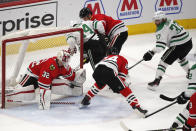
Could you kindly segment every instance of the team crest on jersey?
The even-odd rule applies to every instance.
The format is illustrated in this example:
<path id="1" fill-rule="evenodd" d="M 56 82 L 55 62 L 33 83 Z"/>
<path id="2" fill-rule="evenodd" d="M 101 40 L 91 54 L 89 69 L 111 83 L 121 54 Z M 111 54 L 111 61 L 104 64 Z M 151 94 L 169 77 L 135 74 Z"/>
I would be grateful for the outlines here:
<path id="1" fill-rule="evenodd" d="M 88 7 L 92 12 L 94 14 L 105 14 L 104 6 L 103 5 L 101 0 L 87 0 L 84 5 L 84 7 Z"/>
<path id="2" fill-rule="evenodd" d="M 158 11 L 163 11 L 167 13 L 165 14 L 179 14 L 181 12 L 182 4 L 182 0 L 157 0 L 155 6 L 155 10 Z"/>
<path id="3" fill-rule="evenodd" d="M 55 66 L 52 64 L 53 65 L 49 65 L 51 66 L 49 67 L 51 71 L 55 70 Z"/>
<path id="4" fill-rule="evenodd" d="M 125 19 L 130 19 L 137 18 L 141 17 L 141 15 L 143 8 L 142 4 L 140 0 L 120 0 L 117 10 L 117 15 L 118 19 L 122 20 Z"/>

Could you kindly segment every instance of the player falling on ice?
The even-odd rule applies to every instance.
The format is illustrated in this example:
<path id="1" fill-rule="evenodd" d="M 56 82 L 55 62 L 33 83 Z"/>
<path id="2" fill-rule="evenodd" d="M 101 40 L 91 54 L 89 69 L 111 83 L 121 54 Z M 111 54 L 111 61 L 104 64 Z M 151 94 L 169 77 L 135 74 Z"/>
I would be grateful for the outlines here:
<path id="1" fill-rule="evenodd" d="M 93 77 L 96 82 L 94 84 L 84 97 L 81 103 L 81 108 L 83 108 L 89 105 L 90 104 L 90 100 L 102 90 L 106 85 L 106 84 L 111 88 L 114 93 L 119 93 L 125 97 L 129 105 L 138 113 L 143 116 L 147 113 L 147 110 L 142 109 L 139 104 L 137 99 L 129 87 L 127 83 L 129 83 L 128 72 L 128 61 L 122 56 L 118 55 L 119 52 L 118 51 L 115 47 L 111 47 L 108 52 L 108 56 L 103 59 L 102 61 L 97 64 L 93 74 Z"/>
<path id="2" fill-rule="evenodd" d="M 88 20 L 93 20 L 91 21 L 97 20 L 102 22 L 104 26 L 105 31 L 105 35 L 109 38 L 109 41 L 108 48 L 115 47 L 118 49 L 119 53 L 120 53 L 122 47 L 126 40 L 127 40 L 128 36 L 128 30 L 123 21 L 114 19 L 110 16 L 108 16 L 104 14 L 93 14 L 91 10 L 89 8 L 85 7 L 81 9 L 79 13 L 79 17 L 85 21 Z"/>
<path id="3" fill-rule="evenodd" d="M 168 48 L 162 56 L 157 69 L 156 73 L 155 80 L 149 83 L 148 84 L 148 89 L 155 91 L 157 86 L 159 86 L 159 84 L 168 66 L 173 64 L 173 62 L 177 60 L 180 65 L 185 71 L 187 73 L 188 73 L 189 67 L 189 63 L 186 57 L 192 48 L 192 40 L 189 34 L 182 26 L 178 25 L 175 21 L 169 19 L 168 20 L 163 11 L 157 11 L 159 12 L 155 12 L 155 14 L 153 18 L 157 28 L 156 31 L 156 46 L 151 50 L 145 53 L 143 57 L 144 60 L 147 61 L 151 60 L 155 53 L 159 53 L 165 49 L 167 46 Z"/>
<path id="4" fill-rule="evenodd" d="M 72 20 L 71 27 L 78 28 L 82 28 L 84 33 L 83 37 L 84 43 L 84 55 L 83 53 L 84 59 L 84 63 L 88 63 L 90 59 L 90 61 L 93 68 L 99 61 L 105 57 L 106 53 L 106 48 L 107 44 L 104 38 L 103 34 L 105 34 L 104 26 L 103 26 L 102 22 L 96 21 L 96 20 L 94 21 L 85 21 L 81 22 L 73 21 Z M 71 54 L 72 55 L 77 52 L 77 48 L 75 47 L 79 47 L 80 50 L 80 36 L 79 32 L 73 32 L 71 33 L 66 34 L 66 38 L 67 42 L 69 45 L 69 51 Z M 101 34 L 97 34 L 96 32 L 97 31 Z"/>
<path id="5" fill-rule="evenodd" d="M 11 93 L 6 94 L 6 99 L 10 101 L 10 100 L 17 101 L 30 100 L 34 100 L 35 98 L 35 90 L 39 88 L 39 96 L 38 103 L 39 109 L 46 110 L 50 109 L 51 93 L 63 95 L 77 96 L 82 95 L 82 91 L 83 89 L 81 88 L 86 78 L 85 70 L 81 69 L 80 69 L 76 71 L 72 69 L 69 65 L 70 55 L 67 51 L 64 50 L 57 53 L 57 56 L 52 57 L 47 59 L 43 59 L 39 61 L 35 61 L 30 63 L 24 76 Z M 77 86 L 76 90 L 74 88 Z"/>

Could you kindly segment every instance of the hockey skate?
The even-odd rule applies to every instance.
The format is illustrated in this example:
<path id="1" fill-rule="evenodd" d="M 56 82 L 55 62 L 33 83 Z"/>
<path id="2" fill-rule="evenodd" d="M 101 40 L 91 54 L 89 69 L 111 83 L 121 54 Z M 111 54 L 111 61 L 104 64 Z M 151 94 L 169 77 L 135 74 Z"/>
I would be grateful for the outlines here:
<path id="1" fill-rule="evenodd" d="M 88 99 L 90 99 L 86 94 L 85 96 L 82 101 L 81 100 L 80 107 L 78 108 L 82 109 L 88 107 L 89 103 L 90 105 L 90 100 Z"/>
<path id="2" fill-rule="evenodd" d="M 170 126 L 171 131 L 175 131 L 177 127 L 178 128 L 179 127 L 178 123 L 174 122 L 171 127 Z"/>
<path id="3" fill-rule="evenodd" d="M 140 116 L 144 118 L 146 114 L 148 111 L 143 109 L 142 108 L 138 106 L 139 107 L 134 106 L 132 107 L 134 111 L 135 112 Z"/>
<path id="4" fill-rule="evenodd" d="M 147 87 L 149 90 L 156 91 L 157 85 L 158 87 L 162 78 L 161 75 L 158 79 L 157 77 L 153 82 L 148 83 L 148 87 Z"/>

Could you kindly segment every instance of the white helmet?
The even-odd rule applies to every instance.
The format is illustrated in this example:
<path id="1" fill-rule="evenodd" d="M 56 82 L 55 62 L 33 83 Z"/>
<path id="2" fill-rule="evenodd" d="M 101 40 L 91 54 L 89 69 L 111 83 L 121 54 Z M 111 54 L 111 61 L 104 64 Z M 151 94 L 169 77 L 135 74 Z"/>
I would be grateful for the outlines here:
<path id="1" fill-rule="evenodd" d="M 165 12 L 161 11 L 157 11 L 157 13 L 156 11 L 153 17 L 153 20 L 161 20 L 166 18 Z"/>
<path id="2" fill-rule="evenodd" d="M 62 50 L 63 51 L 59 51 L 57 54 L 57 59 L 61 61 L 65 67 L 66 66 L 69 64 L 70 58 L 70 52 L 69 54 L 66 50 Z"/>

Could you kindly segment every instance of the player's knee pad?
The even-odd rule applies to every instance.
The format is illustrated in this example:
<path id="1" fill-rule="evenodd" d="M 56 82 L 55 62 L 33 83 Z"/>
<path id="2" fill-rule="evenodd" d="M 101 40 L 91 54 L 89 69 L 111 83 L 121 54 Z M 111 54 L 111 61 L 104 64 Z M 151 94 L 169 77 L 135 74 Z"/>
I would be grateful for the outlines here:
<path id="1" fill-rule="evenodd" d="M 6 98 L 8 99 L 17 100 L 31 100 L 35 99 L 35 93 L 34 86 L 32 85 L 27 86 L 23 87 L 19 84 L 14 88 L 13 92 L 11 92 L 8 94 L 6 94 Z"/>

